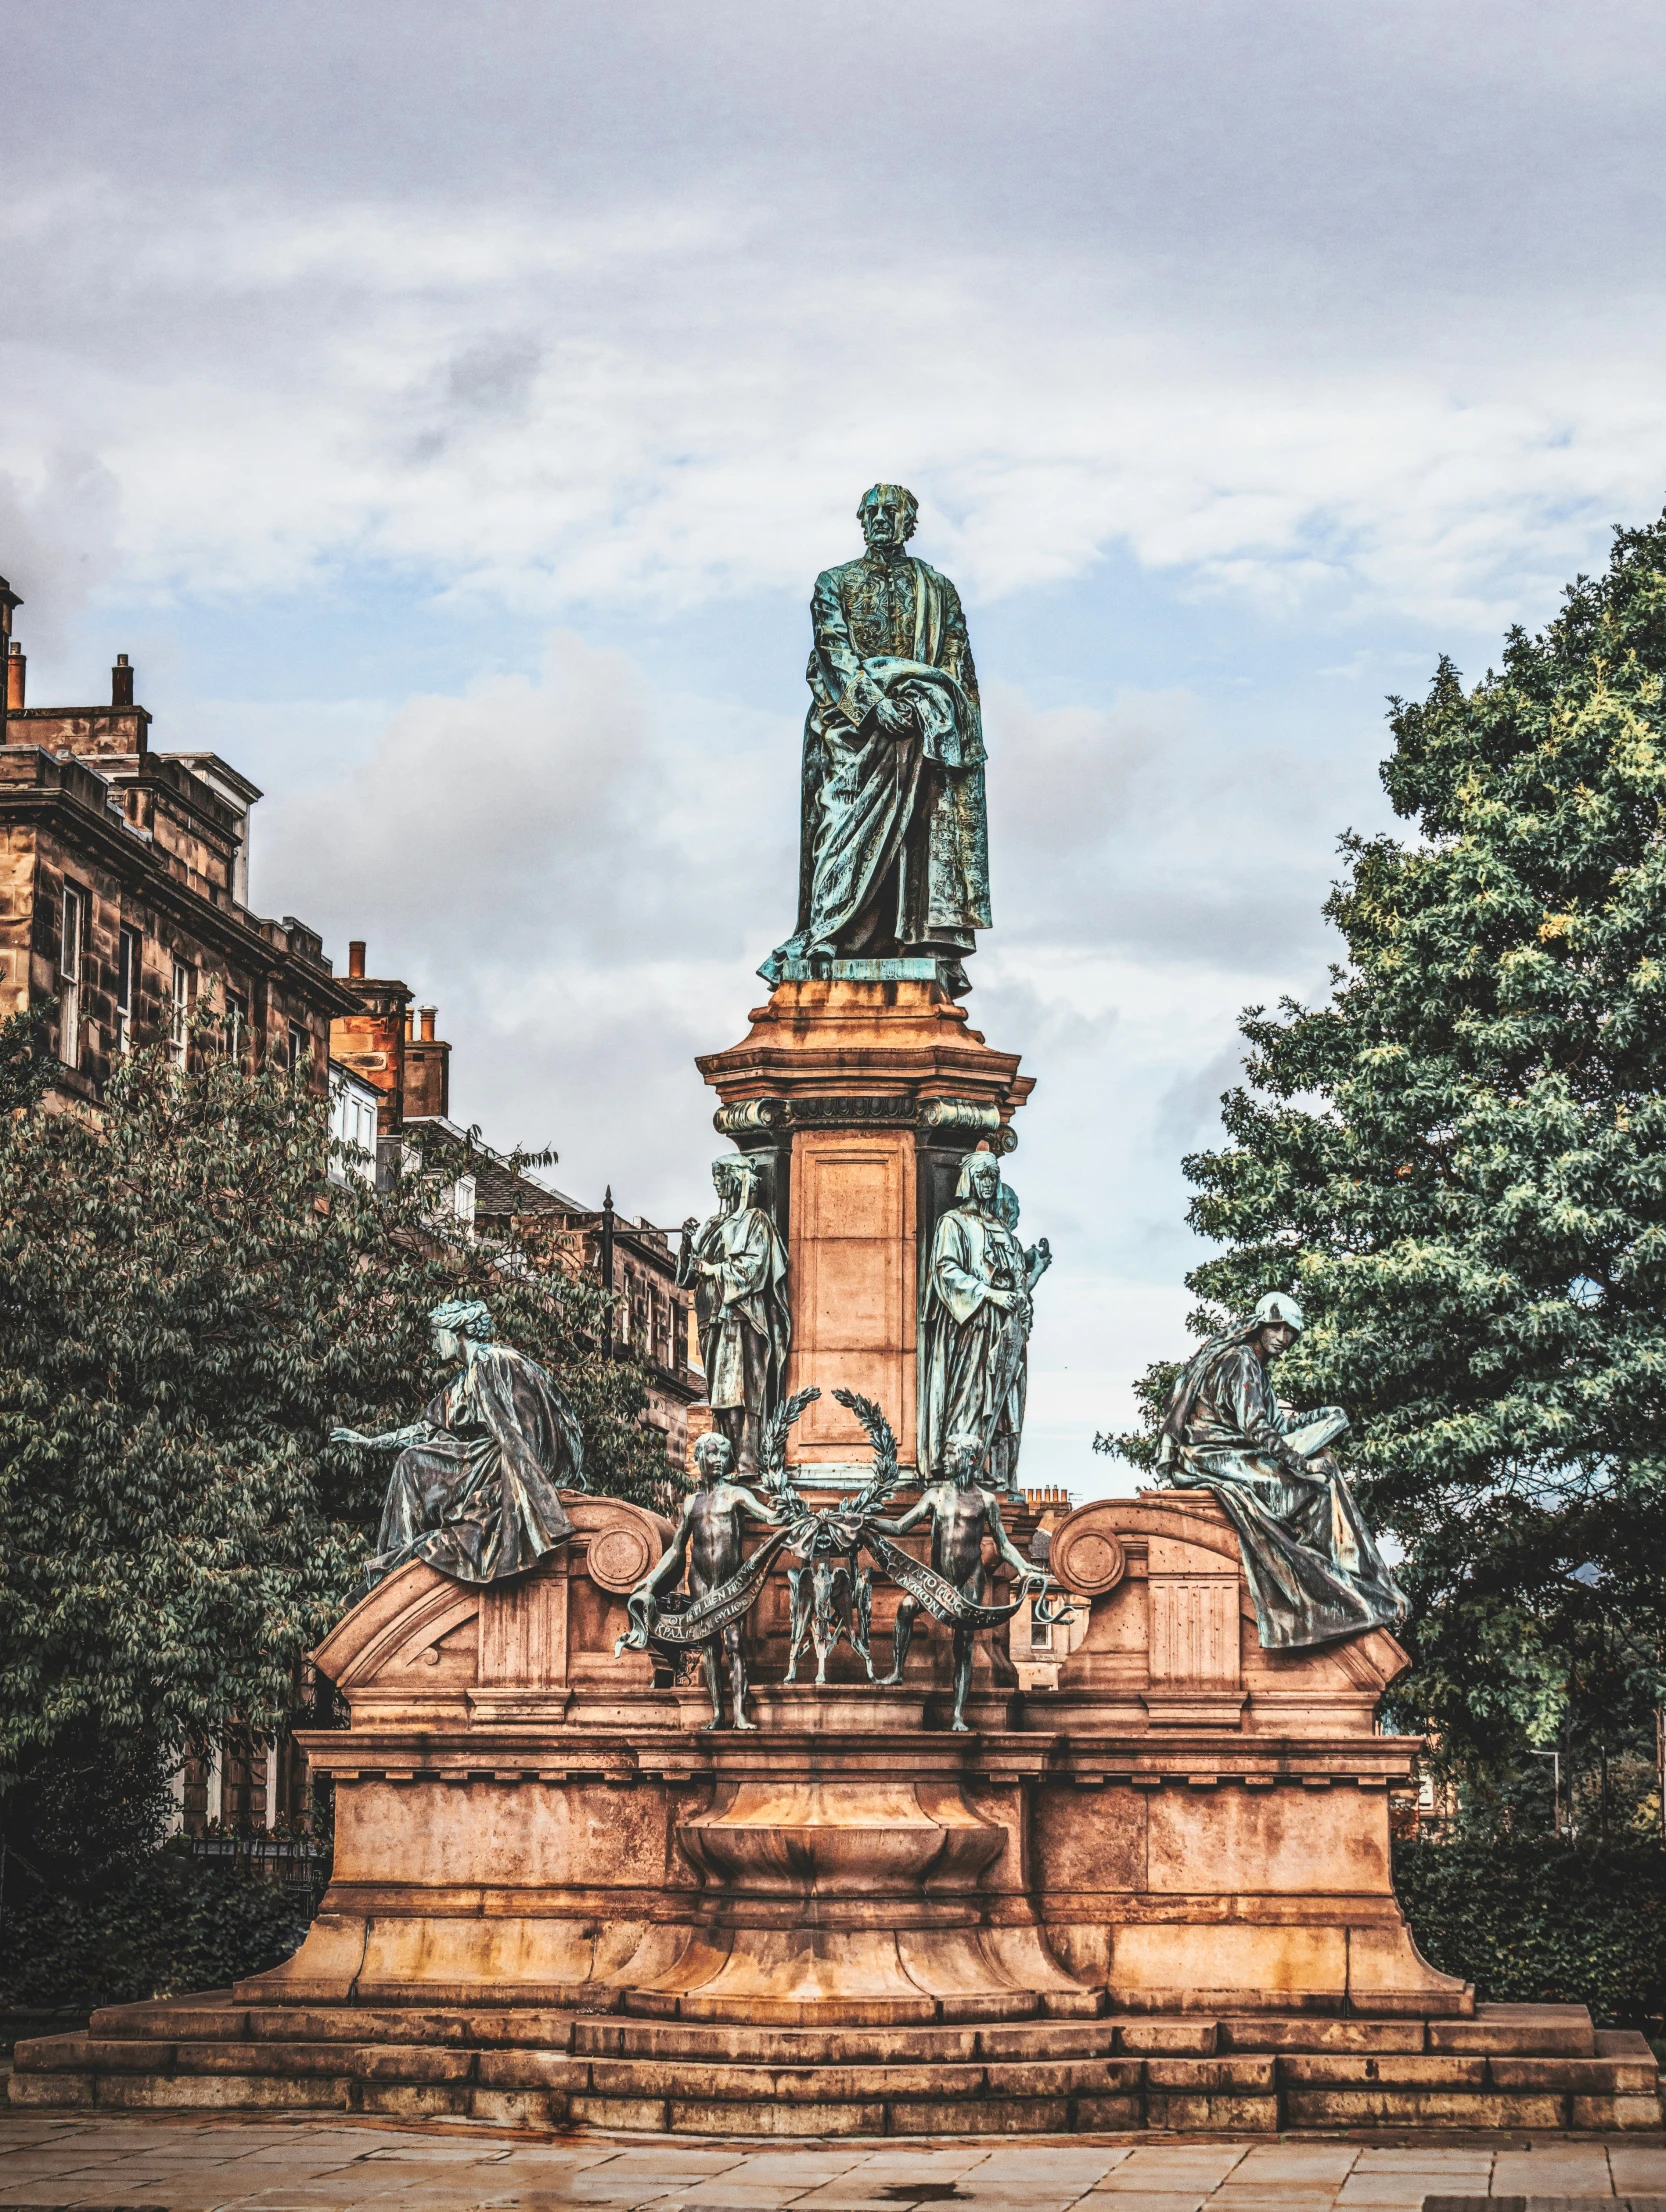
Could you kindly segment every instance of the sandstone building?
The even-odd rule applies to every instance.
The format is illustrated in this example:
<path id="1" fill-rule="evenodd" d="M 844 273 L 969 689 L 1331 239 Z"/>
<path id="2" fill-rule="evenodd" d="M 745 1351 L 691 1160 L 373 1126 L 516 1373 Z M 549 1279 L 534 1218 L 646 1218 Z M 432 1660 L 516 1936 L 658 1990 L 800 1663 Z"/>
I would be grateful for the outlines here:
<path id="1" fill-rule="evenodd" d="M 51 1007 L 55 1062 L 50 1102 L 94 1101 L 121 1054 L 161 1041 L 185 1058 L 192 1015 L 207 1012 L 220 1050 L 307 1064 L 314 1089 L 325 1090 L 330 1024 L 353 1004 L 333 977 L 318 934 L 293 916 L 270 921 L 248 909 L 248 819 L 260 790 L 213 752 L 165 753 L 151 749 L 151 714 L 134 700 L 134 672 L 123 654 L 114 665 L 108 705 L 50 708 L 26 704 L 26 658 L 15 646 L 7 658 L 7 712 L 0 753 L 0 1020 L 33 1004 Z"/>

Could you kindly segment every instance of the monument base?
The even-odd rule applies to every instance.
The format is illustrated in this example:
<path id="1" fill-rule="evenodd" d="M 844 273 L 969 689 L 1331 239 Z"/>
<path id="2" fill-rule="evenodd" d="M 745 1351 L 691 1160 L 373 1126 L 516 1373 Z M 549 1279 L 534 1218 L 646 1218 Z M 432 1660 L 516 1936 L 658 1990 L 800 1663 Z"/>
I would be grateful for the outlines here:
<path id="1" fill-rule="evenodd" d="M 17 2105 L 134 2110 L 332 2110 L 505 2124 L 775 2136 L 1184 2131 L 1659 2128 L 1654 2059 L 1640 2034 L 1595 2031 L 1583 2008 L 1491 2006 L 1420 1958 L 1392 1893 L 1387 1793 L 1411 1786 L 1414 1741 L 1376 1733 L 1376 1706 L 1405 1657 L 1381 1630 L 1304 1652 L 1262 1652 L 1230 1527 L 1206 1495 L 1158 1493 L 1083 1507 L 1054 1533 L 1053 1564 L 1091 1616 L 1053 1691 L 1017 1693 L 984 1674 L 969 1736 L 947 1730 L 948 1638 L 918 1635 L 901 1689 L 870 1688 L 843 1649 L 829 1686 L 782 1685 L 791 1606 L 779 1566 L 749 1621 L 755 1731 L 695 1730 L 689 1691 L 654 1687 L 648 1658 L 614 1651 L 630 1590 L 670 1533 L 654 1516 L 607 1500 L 569 1498 L 575 1538 L 529 1577 L 480 1591 L 409 1565 L 353 1610 L 317 1655 L 350 1704 L 351 1726 L 306 1739 L 314 1771 L 336 1787 L 336 1871 L 322 1911 L 296 1957 L 230 1991 L 100 2011 L 88 2033 L 19 2044 L 8 2094 Z M 875 1627 L 887 1629 L 897 1593 L 878 1588 Z"/>

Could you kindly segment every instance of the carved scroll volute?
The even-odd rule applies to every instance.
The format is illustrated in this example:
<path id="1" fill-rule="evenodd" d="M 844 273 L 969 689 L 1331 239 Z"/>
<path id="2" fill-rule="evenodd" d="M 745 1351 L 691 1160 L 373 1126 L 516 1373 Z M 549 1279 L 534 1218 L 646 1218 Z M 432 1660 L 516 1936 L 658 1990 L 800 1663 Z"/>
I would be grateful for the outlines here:
<path id="1" fill-rule="evenodd" d="M 601 1589 L 615 1595 L 628 1595 L 656 1563 L 658 1552 L 647 1531 L 638 1525 L 619 1524 L 593 1534 L 586 1551 L 585 1564 L 590 1578 Z"/>
<path id="2" fill-rule="evenodd" d="M 482 1686 L 551 1690 L 569 1683 L 572 1665 L 584 1649 L 609 1644 L 617 1631 L 611 1601 L 632 1589 L 660 1556 L 671 1529 L 660 1516 L 620 1500 L 563 1494 L 574 1528 L 573 1542 L 530 1575 L 482 1593 L 479 1679 Z M 583 1590 L 582 1573 L 604 1596 L 584 1607 L 577 1594 Z"/>
<path id="3" fill-rule="evenodd" d="M 1089 1599 L 1104 1595 L 1117 1586 L 1126 1571 L 1125 1551 L 1105 1500 L 1080 1507 L 1063 1521 L 1053 1535 L 1047 1564 L 1055 1580 L 1075 1594 Z"/>
<path id="4" fill-rule="evenodd" d="M 584 1541 L 584 1568 L 593 1584 L 610 1595 L 628 1595 L 657 1562 L 673 1532 L 672 1525 L 661 1516 L 640 1507 L 605 1497 L 569 1501 L 577 1535 Z"/>

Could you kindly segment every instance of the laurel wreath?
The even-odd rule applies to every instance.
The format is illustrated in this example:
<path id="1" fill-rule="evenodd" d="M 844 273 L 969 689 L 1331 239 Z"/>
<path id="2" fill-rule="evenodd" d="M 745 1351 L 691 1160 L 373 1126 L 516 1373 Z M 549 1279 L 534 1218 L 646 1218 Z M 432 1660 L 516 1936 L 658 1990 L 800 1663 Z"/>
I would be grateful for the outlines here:
<path id="1" fill-rule="evenodd" d="M 843 1501 L 843 1512 L 863 1517 L 881 1510 L 901 1480 L 896 1453 L 896 1437 L 881 1406 L 857 1393 L 835 1388 L 833 1397 L 854 1415 L 867 1433 L 873 1456 L 873 1472 L 864 1488 Z"/>

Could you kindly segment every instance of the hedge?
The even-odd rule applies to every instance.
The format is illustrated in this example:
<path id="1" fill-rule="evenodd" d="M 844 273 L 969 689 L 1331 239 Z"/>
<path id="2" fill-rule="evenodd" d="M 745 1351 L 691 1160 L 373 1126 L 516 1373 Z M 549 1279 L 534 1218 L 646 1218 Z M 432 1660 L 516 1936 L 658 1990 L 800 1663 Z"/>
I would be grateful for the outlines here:
<path id="1" fill-rule="evenodd" d="M 1420 1949 L 1433 1966 L 1472 1981 L 1482 2002 L 1587 2004 L 1597 2025 L 1645 2026 L 1666 2013 L 1666 1849 L 1640 1842 L 1598 1844 L 1519 1836 L 1402 1841 L 1394 1846 L 1395 1887 Z"/>
<path id="2" fill-rule="evenodd" d="M 314 1904 L 309 1890 L 290 1890 L 229 1864 L 196 1860 L 178 1851 L 166 1850 L 113 1868 L 89 1895 L 35 1894 L 7 1902 L 0 1924 L 0 2007 L 91 2007 L 220 1987 L 282 1961 L 300 1945 Z"/>

